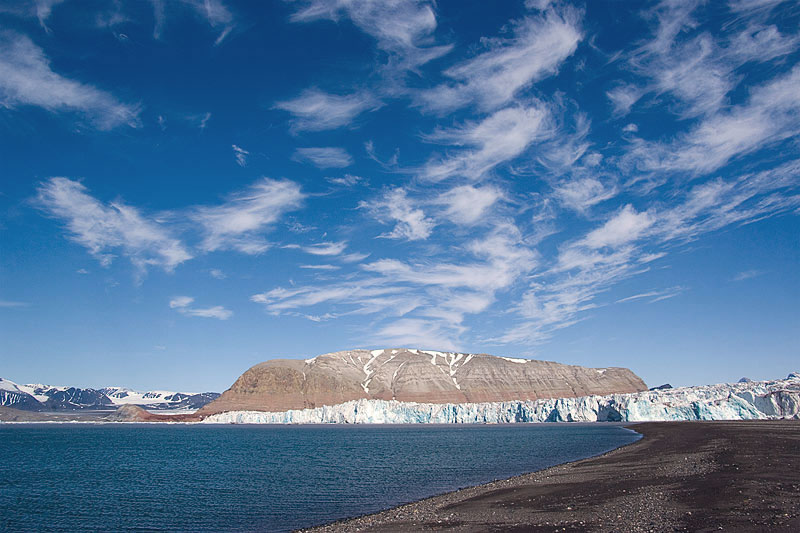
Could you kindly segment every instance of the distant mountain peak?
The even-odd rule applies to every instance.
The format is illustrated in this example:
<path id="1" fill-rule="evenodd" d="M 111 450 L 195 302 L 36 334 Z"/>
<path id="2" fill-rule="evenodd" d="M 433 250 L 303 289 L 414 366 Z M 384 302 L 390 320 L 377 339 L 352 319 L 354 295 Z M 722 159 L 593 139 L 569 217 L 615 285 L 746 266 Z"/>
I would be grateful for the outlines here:
<path id="1" fill-rule="evenodd" d="M 192 393 L 169 391 L 152 391 L 142 392 L 122 387 L 107 387 L 98 389 L 36 384 L 21 385 L 7 379 L 0 378 L 0 406 L 12 407 L 18 409 L 33 411 L 88 410 L 107 410 L 126 405 L 137 405 L 152 410 L 193 410 L 198 409 L 218 397 L 219 393 Z"/>

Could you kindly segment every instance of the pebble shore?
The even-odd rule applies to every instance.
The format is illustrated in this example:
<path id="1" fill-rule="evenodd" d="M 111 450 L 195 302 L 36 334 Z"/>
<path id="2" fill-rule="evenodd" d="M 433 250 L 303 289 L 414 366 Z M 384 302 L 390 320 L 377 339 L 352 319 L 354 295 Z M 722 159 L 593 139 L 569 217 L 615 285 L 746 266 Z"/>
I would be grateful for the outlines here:
<path id="1" fill-rule="evenodd" d="M 644 436 L 641 440 L 603 455 L 504 480 L 467 488 L 369 515 L 305 530 L 310 532 L 479 531 L 659 532 L 666 531 L 800 531 L 800 421 L 675 422 L 643 423 L 628 426 Z"/>

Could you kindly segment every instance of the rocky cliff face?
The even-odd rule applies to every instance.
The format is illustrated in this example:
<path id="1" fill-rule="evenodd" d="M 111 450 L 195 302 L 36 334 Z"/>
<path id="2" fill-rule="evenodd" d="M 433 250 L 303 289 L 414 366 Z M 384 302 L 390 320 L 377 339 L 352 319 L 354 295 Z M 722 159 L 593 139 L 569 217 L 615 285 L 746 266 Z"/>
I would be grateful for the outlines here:
<path id="1" fill-rule="evenodd" d="M 512 400 L 532 400 L 647 391 L 645 383 L 630 370 L 623 368 L 587 368 L 544 361 L 505 358 L 482 354 L 467 354 L 409 349 L 384 349 L 380 350 L 352 350 L 322 355 L 308 360 L 276 359 L 259 364 L 249 369 L 218 399 L 202 408 L 197 414 L 202 416 L 236 410 L 275 411 L 312 408 L 362 399 L 395 400 L 403 402 L 456 403 L 494 402 Z"/>

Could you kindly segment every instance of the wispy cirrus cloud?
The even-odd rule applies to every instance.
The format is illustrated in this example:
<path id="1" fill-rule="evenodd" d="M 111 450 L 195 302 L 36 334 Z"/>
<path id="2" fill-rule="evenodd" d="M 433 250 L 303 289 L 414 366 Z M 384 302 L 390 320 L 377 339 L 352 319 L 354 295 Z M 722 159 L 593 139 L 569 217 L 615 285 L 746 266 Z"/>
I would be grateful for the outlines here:
<path id="1" fill-rule="evenodd" d="M 195 300 L 193 297 L 183 296 L 178 296 L 173 298 L 169 302 L 169 307 L 187 316 L 207 318 L 213 318 L 221 320 L 227 320 L 233 315 L 232 311 L 222 306 L 215 306 L 202 308 L 192 306 Z"/>
<path id="2" fill-rule="evenodd" d="M 40 24 L 44 29 L 49 31 L 49 29 L 46 25 L 46 21 L 50 16 L 54 7 L 64 2 L 64 0 L 34 0 L 35 8 L 35 12 Z"/>
<path id="3" fill-rule="evenodd" d="M 250 153 L 250 152 L 233 143 L 232 148 L 236 162 L 239 166 L 244 167 L 247 165 L 247 159 Z"/>
<path id="4" fill-rule="evenodd" d="M 198 206 L 190 210 L 189 218 L 199 224 L 204 235 L 200 248 L 206 252 L 221 250 L 234 250 L 248 254 L 258 254 L 267 250 L 270 246 L 263 236 L 264 231 L 284 214 L 301 206 L 305 196 L 296 183 L 286 180 L 275 180 L 263 178 L 244 190 L 230 195 L 223 203 L 213 206 Z"/>
<path id="5" fill-rule="evenodd" d="M 575 177 L 570 176 L 554 185 L 553 190 L 554 197 L 563 205 L 580 213 L 584 213 L 592 207 L 616 196 L 618 189 L 615 180 L 599 175 L 593 176 Z"/>
<path id="6" fill-rule="evenodd" d="M 342 267 L 336 265 L 326 264 L 305 264 L 298 267 L 309 270 L 316 270 L 327 271 L 338 270 Z"/>
<path id="7" fill-rule="evenodd" d="M 565 8 L 558 11 L 550 9 L 540 16 L 529 16 L 514 23 L 514 36 L 509 39 L 486 39 L 487 50 L 470 59 L 445 70 L 444 74 L 456 81 L 418 92 L 416 101 L 424 110 L 442 112 L 453 110 L 473 103 L 485 111 L 496 109 L 510 103 L 518 93 L 540 79 L 556 73 L 563 61 L 573 54 L 582 38 L 580 23 L 582 12 L 571 8 Z"/>
<path id="8" fill-rule="evenodd" d="M 359 207 L 368 211 L 372 216 L 381 221 L 396 224 L 391 232 L 381 235 L 383 237 L 392 239 L 423 240 L 429 237 L 435 224 L 432 220 L 427 217 L 422 209 L 416 206 L 408 196 L 407 191 L 401 188 L 387 190 L 383 196 L 374 200 L 360 202 Z"/>
<path id="9" fill-rule="evenodd" d="M 296 149 L 293 158 L 298 161 L 306 161 L 311 163 L 320 168 L 344 168 L 349 166 L 353 163 L 353 159 L 345 149 L 338 147 L 309 147 Z"/>
<path id="10" fill-rule="evenodd" d="M 750 269 L 738 273 L 730 280 L 732 281 L 739 282 L 758 277 L 764 275 L 766 272 L 763 270 L 754 269 Z"/>
<path id="11" fill-rule="evenodd" d="M 220 0 L 189 0 L 189 4 L 214 28 L 220 32 L 214 44 L 219 45 L 229 34 L 233 29 L 235 25 L 235 18 L 233 12 Z"/>
<path id="12" fill-rule="evenodd" d="M 402 318 L 390 322 L 371 335 L 370 340 L 379 345 L 392 346 L 414 346 L 423 349 L 429 349 L 459 351 L 461 346 L 454 337 L 454 331 L 439 321 L 420 318 Z"/>
<path id="13" fill-rule="evenodd" d="M 620 116 L 628 114 L 631 110 L 633 106 L 643 95 L 646 91 L 636 85 L 629 83 L 621 83 L 606 92 L 607 98 L 611 101 L 615 115 Z"/>
<path id="14" fill-rule="evenodd" d="M 486 220 L 487 214 L 496 203 L 504 197 L 504 193 L 497 188 L 489 185 L 481 187 L 477 187 L 470 185 L 461 185 L 453 188 L 445 192 L 435 199 L 433 203 L 445 206 L 444 217 L 459 225 L 472 225 Z"/>
<path id="15" fill-rule="evenodd" d="M 277 288 L 251 296 L 251 301 L 262 304 L 269 313 L 319 317 L 318 306 L 332 306 L 331 318 L 354 314 L 371 316 L 380 324 L 370 338 L 376 341 L 421 342 L 426 346 L 457 346 L 458 337 L 466 330 L 463 324 L 465 317 L 483 312 L 494 302 L 496 294 L 515 284 L 521 275 L 533 269 L 537 261 L 536 254 L 524 245 L 519 231 L 513 224 L 504 223 L 493 226 L 484 236 L 470 241 L 459 250 L 451 250 L 449 259 L 420 262 L 382 259 L 363 264 L 356 277 L 323 285 L 312 285 Z M 463 256 L 459 261 L 452 256 Z"/>
<path id="16" fill-rule="evenodd" d="M 796 66 L 790 71 L 754 88 L 746 102 L 709 116 L 672 141 L 663 142 L 634 139 L 629 150 L 623 157 L 623 163 L 642 171 L 681 171 L 696 175 L 708 173 L 720 168 L 733 159 L 796 135 L 800 132 L 800 94 L 796 89 L 800 83 L 800 67 Z"/>
<path id="17" fill-rule="evenodd" d="M 154 20 L 153 39 L 160 39 L 167 22 L 167 5 L 172 8 L 185 6 L 211 26 L 215 31 L 219 32 L 214 43 L 215 46 L 221 44 L 236 26 L 236 17 L 231 9 L 221 0 L 185 0 L 171 5 L 165 0 L 151 0 Z"/>
<path id="18" fill-rule="evenodd" d="M 26 36 L 8 31 L 0 32 L 0 107 L 13 108 L 21 106 L 37 106 L 52 112 L 63 112 L 76 113 L 86 118 L 98 129 L 107 130 L 124 125 L 135 127 L 140 126 L 138 106 L 123 103 L 109 93 L 90 85 L 73 80 L 54 72 L 44 51 Z"/>
<path id="19" fill-rule="evenodd" d="M 13 308 L 28 307 L 30 304 L 26 302 L 19 301 L 5 300 L 0 300 L 0 308 Z"/>
<path id="20" fill-rule="evenodd" d="M 686 290 L 685 287 L 677 286 L 664 289 L 654 290 L 636 294 L 616 300 L 616 303 L 625 303 L 648 299 L 648 303 L 656 303 L 677 296 Z"/>
<path id="21" fill-rule="evenodd" d="M 778 5 L 786 2 L 786 0 L 729 0 L 728 4 L 733 11 L 738 12 L 746 12 L 770 10 L 771 9 Z"/>
<path id="22" fill-rule="evenodd" d="M 635 240 L 654 224 L 654 216 L 648 212 L 637 212 L 629 203 L 601 226 L 589 232 L 580 244 L 590 249 L 596 249 L 608 247 L 617 247 Z"/>
<path id="23" fill-rule="evenodd" d="M 379 0 L 302 0 L 296 3 L 300 6 L 290 18 L 295 22 L 309 22 L 319 20 L 337 21 L 341 18 L 347 18 L 362 31 L 376 39 L 378 47 L 390 55 L 390 62 L 395 68 L 413 69 L 450 51 L 451 46 L 435 46 L 432 37 L 437 25 L 433 2 L 426 0 L 394 0 L 390 2 Z"/>
<path id="24" fill-rule="evenodd" d="M 353 187 L 359 185 L 365 185 L 370 182 L 364 177 L 352 174 L 345 174 L 342 176 L 326 177 L 325 180 L 334 185 L 345 187 Z"/>
<path id="25" fill-rule="evenodd" d="M 383 104 L 368 92 L 363 92 L 346 95 L 337 95 L 324 92 L 317 89 L 307 89 L 294 99 L 276 103 L 274 107 L 288 112 L 294 117 L 291 121 L 291 130 L 295 133 L 303 131 L 319 131 L 335 129 L 351 125 L 353 120 L 361 113 L 377 109 Z"/>
<path id="26" fill-rule="evenodd" d="M 51 15 L 54 8 L 66 0 L 16 0 L 12 2 L 5 2 L 0 5 L 0 13 L 7 13 L 24 18 L 33 17 L 37 18 L 41 27 L 47 32 L 51 31 L 47 24 L 47 22 Z"/>
<path id="27" fill-rule="evenodd" d="M 348 243 L 343 241 L 338 242 L 324 242 L 298 247 L 303 251 L 311 255 L 324 256 L 339 256 L 346 250 Z"/>
<path id="28" fill-rule="evenodd" d="M 557 257 L 547 269 L 536 274 L 535 281 L 523 294 L 514 309 L 518 323 L 496 339 L 500 343 L 537 343 L 549 338 L 556 332 L 585 318 L 587 312 L 604 305 L 598 298 L 620 282 L 647 271 L 651 262 L 665 257 L 670 249 L 714 231 L 736 224 L 744 224 L 796 210 L 800 207 L 797 178 L 800 173 L 800 161 L 795 160 L 765 171 L 737 176 L 727 180 L 713 179 L 686 190 L 671 204 L 657 203 L 644 211 L 628 205 L 611 213 L 603 222 L 583 235 L 561 245 Z M 674 291 L 644 295 L 656 302 L 680 293 L 676 287 Z"/>
<path id="29" fill-rule="evenodd" d="M 301 206 L 305 197 L 297 183 L 263 178 L 245 189 L 232 194 L 222 203 L 210 206 L 192 206 L 178 211 L 149 214 L 119 201 L 104 203 L 90 195 L 86 187 L 79 182 L 65 178 L 52 178 L 39 184 L 35 204 L 50 215 L 64 222 L 70 239 L 85 247 L 103 266 L 108 266 L 117 254 L 127 257 L 135 265 L 140 276 L 152 265 L 168 271 L 200 254 L 222 250 L 232 250 L 247 254 L 260 254 L 271 246 L 264 235 L 284 214 Z M 184 243 L 188 240 L 196 241 L 199 236 L 200 242 L 193 246 Z M 219 271 L 211 270 L 213 277 L 225 276 Z"/>
<path id="30" fill-rule="evenodd" d="M 479 122 L 466 122 L 462 126 L 448 129 L 439 129 L 425 137 L 428 141 L 470 148 L 459 150 L 452 154 L 432 158 L 419 170 L 420 177 L 433 181 L 440 181 L 453 177 L 459 177 L 474 180 L 482 179 L 497 166 L 510 161 L 524 153 L 533 143 L 551 138 L 555 133 L 549 109 L 542 102 L 534 102 L 526 106 L 514 106 L 495 112 Z"/>
<path id="31" fill-rule="evenodd" d="M 90 254 L 106 266 L 111 263 L 116 254 L 121 254 L 129 258 L 141 274 L 150 266 L 157 266 L 168 272 L 193 257 L 192 253 L 172 232 L 170 228 L 160 223 L 153 217 L 143 214 L 137 208 L 129 206 L 119 201 L 106 204 L 99 201 L 89 194 L 87 188 L 79 182 L 61 177 L 56 177 L 41 183 L 37 188 L 36 204 L 48 214 L 63 221 L 71 239 L 89 250 Z"/>
<path id="32" fill-rule="evenodd" d="M 644 19 L 655 22 L 654 36 L 631 53 L 628 59 L 631 70 L 645 78 L 640 84 L 624 83 L 607 93 L 618 115 L 626 114 L 645 94 L 668 95 L 674 98 L 670 108 L 682 118 L 713 115 L 729 104 L 729 94 L 743 79 L 736 71 L 747 62 L 767 63 L 793 52 L 800 46 L 800 34 L 784 34 L 774 25 L 768 24 L 758 18 L 737 19 L 735 16 L 724 22 L 733 29 L 718 36 L 706 30 L 700 30 L 696 15 L 705 3 L 694 0 L 664 0 L 643 12 Z"/>

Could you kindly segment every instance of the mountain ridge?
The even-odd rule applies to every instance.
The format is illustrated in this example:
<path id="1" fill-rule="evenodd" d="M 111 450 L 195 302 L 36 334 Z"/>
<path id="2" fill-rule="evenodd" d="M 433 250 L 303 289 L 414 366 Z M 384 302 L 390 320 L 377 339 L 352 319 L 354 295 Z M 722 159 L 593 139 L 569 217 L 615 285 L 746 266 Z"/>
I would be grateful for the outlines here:
<path id="1" fill-rule="evenodd" d="M 193 410 L 201 407 L 217 398 L 219 394 L 214 392 L 194 393 L 167 391 L 150 391 L 142 392 L 122 387 L 86 388 L 37 384 L 18 384 L 8 379 L 0 378 L 0 406 L 29 411 L 66 411 L 89 410 L 110 410 L 127 405 L 137 405 L 152 410 Z"/>
<path id="2" fill-rule="evenodd" d="M 281 411 L 340 404 L 352 400 L 371 399 L 437 403 L 467 403 L 510 400 L 531 400 L 604 394 L 647 391 L 647 385 L 629 369 L 619 367 L 591 368 L 546 361 L 408 348 L 387 348 L 372 350 L 348 350 L 324 354 L 308 359 L 273 359 L 255 365 L 242 374 L 231 387 L 218 398 L 197 411 L 200 416 L 235 410 Z"/>

